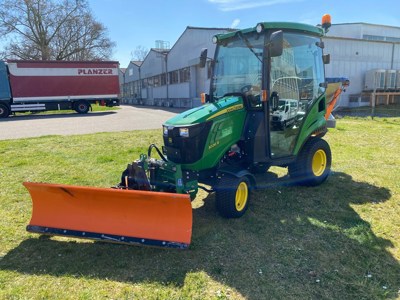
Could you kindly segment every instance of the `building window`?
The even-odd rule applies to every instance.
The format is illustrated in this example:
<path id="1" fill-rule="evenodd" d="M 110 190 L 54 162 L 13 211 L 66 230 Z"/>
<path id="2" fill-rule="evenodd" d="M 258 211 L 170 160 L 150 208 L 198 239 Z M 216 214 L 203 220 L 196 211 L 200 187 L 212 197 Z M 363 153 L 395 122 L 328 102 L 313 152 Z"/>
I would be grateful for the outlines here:
<path id="1" fill-rule="evenodd" d="M 149 77 L 148 79 L 147 77 L 148 85 L 149 87 L 153 87 L 154 86 L 154 82 L 153 77 Z"/>
<path id="2" fill-rule="evenodd" d="M 394 37 L 385 36 L 367 35 L 363 35 L 363 39 L 368 40 L 375 41 L 379 41 L 396 42 L 400 42 L 400 38 Z"/>
<path id="3" fill-rule="evenodd" d="M 134 82 L 130 82 L 130 96 L 133 96 L 134 94 Z"/>
<path id="4" fill-rule="evenodd" d="M 134 84 L 134 97 L 137 97 L 140 93 L 140 83 L 139 81 L 135 81 Z"/>
<path id="5" fill-rule="evenodd" d="M 156 87 L 160 86 L 160 75 L 156 75 L 158 76 L 154 76 L 153 79 L 153 83 L 154 87 Z"/>
<path id="6" fill-rule="evenodd" d="M 189 82 L 190 80 L 190 68 L 188 67 L 184 68 L 179 70 L 180 80 L 181 83 L 185 82 Z"/>
<path id="7" fill-rule="evenodd" d="M 394 37 L 386 37 L 386 41 L 391 42 L 400 42 L 400 38 Z"/>
<path id="8" fill-rule="evenodd" d="M 166 80 L 167 77 L 165 73 L 164 73 L 160 75 L 161 86 L 167 85 L 166 84 L 167 81 Z"/>
<path id="9" fill-rule="evenodd" d="M 173 71 L 169 72 L 169 83 L 171 84 L 175 84 L 179 82 L 179 75 L 178 70 Z"/>

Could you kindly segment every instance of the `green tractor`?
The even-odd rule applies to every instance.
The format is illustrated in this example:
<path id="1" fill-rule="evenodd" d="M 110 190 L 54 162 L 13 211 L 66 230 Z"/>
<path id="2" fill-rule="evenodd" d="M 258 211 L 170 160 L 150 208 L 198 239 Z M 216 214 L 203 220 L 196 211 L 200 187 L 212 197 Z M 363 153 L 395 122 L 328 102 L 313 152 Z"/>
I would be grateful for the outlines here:
<path id="1" fill-rule="evenodd" d="M 33 199 L 36 188 L 37 207 L 48 207 L 47 199 L 58 197 L 59 201 L 71 201 L 72 195 L 78 198 L 77 208 L 88 200 L 107 193 L 109 202 L 99 209 L 109 219 L 110 229 L 105 228 L 88 230 L 85 226 L 71 226 L 81 222 L 75 220 L 73 225 L 48 224 L 48 217 L 42 217 L 41 223 L 32 221 L 27 230 L 41 233 L 66 235 L 128 243 L 185 248 L 190 242 L 192 216 L 190 200 L 195 198 L 199 188 L 215 193 L 216 208 L 222 216 L 229 218 L 239 218 L 247 211 L 252 190 L 264 184 L 257 180 L 257 173 L 266 173 L 270 166 L 287 167 L 290 178 L 301 184 L 313 186 L 323 183 L 329 175 L 331 164 L 331 151 L 327 142 L 322 138 L 327 132 L 327 121 L 325 116 L 327 107 L 324 63 L 328 63 L 330 57 L 323 54 L 324 44 L 321 39 L 329 25 L 327 21 L 321 27 L 287 22 L 258 23 L 252 28 L 214 36 L 213 41 L 217 45 L 214 59 L 208 58 L 206 49 L 201 52 L 199 63 L 203 68 L 208 60 L 213 70 L 209 95 L 202 94 L 204 105 L 184 112 L 166 121 L 163 126 L 164 145 L 161 150 L 154 144 L 125 170 L 116 189 L 108 189 L 82 188 L 76 191 L 70 186 L 44 184 L 40 187 L 32 183 L 27 183 Z M 130 219 L 136 219 L 143 216 L 143 221 L 132 227 L 127 219 L 120 232 L 115 230 L 115 221 L 124 218 L 138 200 Z M 129 198 L 133 201 L 119 204 L 119 198 Z M 61 214 L 70 214 L 70 206 L 66 206 Z M 174 233 L 170 236 L 160 232 L 161 228 Z M 151 157 L 154 149 L 160 158 Z M 158 221 L 167 215 L 170 219 Z M 46 195 L 52 189 L 52 197 Z M 186 196 L 183 200 L 177 195 Z M 186 224 L 175 224 L 182 221 Z M 98 215 L 96 219 L 105 217 Z"/>
<path id="2" fill-rule="evenodd" d="M 320 39 L 324 32 L 322 28 L 302 24 L 288 23 L 260 23 L 254 28 L 215 36 L 213 40 L 217 45 L 215 58 L 210 60 L 214 70 L 211 82 L 210 94 L 201 96 L 206 99 L 205 104 L 182 113 L 166 121 L 163 126 L 163 135 L 164 145 L 159 153 L 162 160 L 149 159 L 153 145 L 148 154 L 132 164 L 123 175 L 120 186 L 137 189 L 189 194 L 193 200 L 202 184 L 210 186 L 216 193 L 216 206 L 221 215 L 231 218 L 241 217 L 248 207 L 250 191 L 257 186 L 257 173 L 265 173 L 270 166 L 288 167 L 290 176 L 305 185 L 317 185 L 323 182 L 328 176 L 331 164 L 331 153 L 328 143 L 321 138 L 327 133 L 326 110 L 323 44 Z M 207 59 L 207 52 L 203 49 L 200 59 L 200 65 L 204 66 Z M 124 182 L 127 175 L 127 186 Z"/>

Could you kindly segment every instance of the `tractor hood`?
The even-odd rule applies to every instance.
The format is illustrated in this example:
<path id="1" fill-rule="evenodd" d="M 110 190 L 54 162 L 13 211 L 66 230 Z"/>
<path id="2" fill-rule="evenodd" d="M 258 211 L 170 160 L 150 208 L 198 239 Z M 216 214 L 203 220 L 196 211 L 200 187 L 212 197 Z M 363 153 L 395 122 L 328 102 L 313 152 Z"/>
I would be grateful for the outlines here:
<path id="1" fill-rule="evenodd" d="M 246 116 L 243 98 L 241 94 L 231 94 L 223 97 L 215 102 L 205 104 L 200 107 L 194 108 L 175 116 L 163 124 L 163 139 L 164 143 L 163 152 L 169 160 L 176 164 L 181 164 L 192 170 L 202 170 L 212 168 L 220 160 L 222 155 L 235 143 L 240 139 L 242 133 L 244 121 Z"/>
<path id="2" fill-rule="evenodd" d="M 236 95 L 229 95 L 231 96 L 226 96 L 220 99 L 216 102 L 211 103 L 207 103 L 199 107 L 194 108 L 184 112 L 168 120 L 163 124 L 166 126 L 184 126 L 193 124 L 202 123 L 213 119 L 233 111 L 240 110 L 244 108 L 243 97 Z"/>

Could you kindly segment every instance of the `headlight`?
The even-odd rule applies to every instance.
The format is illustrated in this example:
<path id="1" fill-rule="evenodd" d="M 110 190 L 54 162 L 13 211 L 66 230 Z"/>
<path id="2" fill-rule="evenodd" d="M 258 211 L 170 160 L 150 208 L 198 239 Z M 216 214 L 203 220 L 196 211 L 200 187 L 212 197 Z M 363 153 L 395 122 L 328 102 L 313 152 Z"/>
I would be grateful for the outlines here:
<path id="1" fill-rule="evenodd" d="M 181 128 L 180 127 L 179 132 L 180 137 L 189 137 L 189 129 L 187 128 Z"/>
<path id="2" fill-rule="evenodd" d="M 166 136 L 168 135 L 168 127 L 167 126 L 163 126 L 163 135 Z"/>
<path id="3" fill-rule="evenodd" d="M 218 38 L 215 34 L 215 36 L 213 36 L 212 41 L 212 43 L 217 44 L 218 42 Z"/>

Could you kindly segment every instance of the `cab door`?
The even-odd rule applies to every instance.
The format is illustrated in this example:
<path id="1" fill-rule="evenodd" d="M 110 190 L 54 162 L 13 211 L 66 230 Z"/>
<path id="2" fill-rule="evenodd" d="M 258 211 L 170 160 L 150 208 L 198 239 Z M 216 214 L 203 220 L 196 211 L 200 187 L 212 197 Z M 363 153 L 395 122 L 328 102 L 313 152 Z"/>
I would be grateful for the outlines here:
<path id="1" fill-rule="evenodd" d="M 269 87 L 271 94 L 275 92 L 279 96 L 279 100 L 275 103 L 286 103 L 293 107 L 298 108 L 292 111 L 290 107 L 288 113 L 284 112 L 285 116 L 291 116 L 285 119 L 281 113 L 280 120 L 276 120 L 276 111 L 281 109 L 277 106 L 270 105 L 269 113 L 270 115 L 270 154 L 271 158 L 278 158 L 292 155 L 294 150 L 301 127 L 307 113 L 314 102 L 317 99 L 324 93 L 324 87 L 320 84 L 324 82 L 324 69 L 322 59 L 322 50 L 319 46 L 320 38 L 318 37 L 291 32 L 284 32 L 283 37 L 283 50 L 282 55 L 275 57 L 271 57 L 270 66 L 270 78 Z M 281 126 L 276 126 L 278 121 Z"/>

